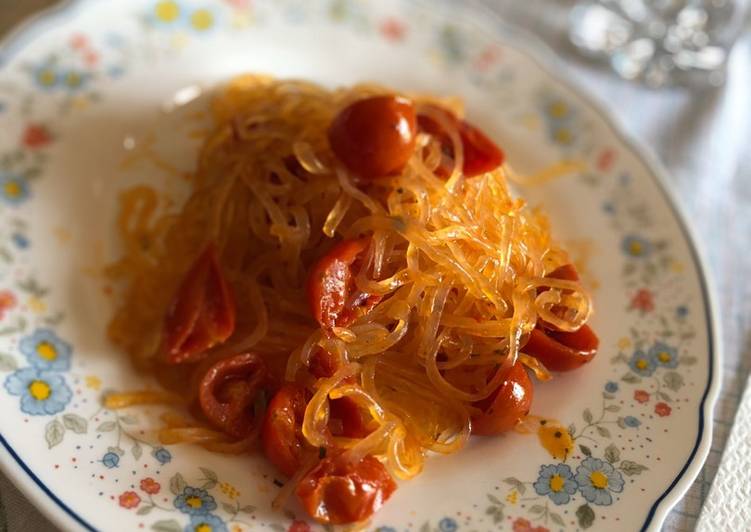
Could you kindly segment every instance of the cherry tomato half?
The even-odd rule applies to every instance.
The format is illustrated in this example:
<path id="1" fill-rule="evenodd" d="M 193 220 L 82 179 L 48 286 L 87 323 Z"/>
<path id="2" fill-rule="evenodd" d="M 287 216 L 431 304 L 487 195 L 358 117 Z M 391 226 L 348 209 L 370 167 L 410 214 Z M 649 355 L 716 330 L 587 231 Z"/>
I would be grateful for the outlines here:
<path id="1" fill-rule="evenodd" d="M 325 328 L 330 328 L 334 326 L 346 326 L 359 316 L 367 312 L 381 300 L 380 296 L 372 296 L 354 292 L 353 266 L 360 259 L 370 244 L 369 237 L 355 240 L 344 240 L 339 243 L 313 265 L 307 281 L 307 293 L 309 305 L 314 318 Z"/>
<path id="2" fill-rule="evenodd" d="M 332 149 L 341 162 L 352 172 L 364 178 L 371 179 L 397 174 L 402 170 L 411 156 L 414 149 L 416 129 L 416 118 L 414 106 L 411 101 L 403 97 L 386 95 L 366 98 L 356 101 L 345 108 L 335 117 L 328 131 L 329 141 Z"/>
<path id="3" fill-rule="evenodd" d="M 474 415 L 471 420 L 471 430 L 473 434 L 482 435 L 495 435 L 512 429 L 530 410 L 533 397 L 533 385 L 523 365 L 519 361 L 509 369 L 501 386 L 489 397 L 473 404 L 482 410 L 481 414 Z"/>
<path id="4" fill-rule="evenodd" d="M 209 244 L 196 260 L 181 282 L 166 316 L 163 331 L 164 342 L 163 349 L 167 362 L 174 364 L 197 361 L 210 348 L 225 341 L 233 333 L 235 325 L 235 307 L 231 291 L 220 268 L 217 250 L 213 244 Z"/>
<path id="5" fill-rule="evenodd" d="M 396 489 L 396 484 L 384 466 L 375 457 L 367 456 L 357 463 L 352 464 L 344 461 L 340 456 L 327 457 L 311 470 L 301 481 L 297 488 L 296 493 L 305 509 L 311 517 L 324 524 L 343 524 L 359 522 L 368 518 L 381 507 Z"/>
<path id="6" fill-rule="evenodd" d="M 348 397 L 342 397 L 337 399 L 331 399 L 329 403 L 330 409 L 330 421 L 329 425 L 332 435 L 350 438 L 362 438 L 370 433 L 365 416 L 355 401 Z M 339 368 L 339 361 L 325 349 L 319 348 L 313 354 L 309 363 L 309 372 L 317 378 L 324 378 L 331 377 Z M 354 377 L 350 377 L 349 382 L 354 382 Z"/>
<path id="7" fill-rule="evenodd" d="M 463 172 L 466 177 L 472 177 L 493 170 L 502 164 L 504 160 L 504 152 L 479 129 L 468 122 L 457 118 L 454 114 L 447 110 L 437 106 L 429 106 L 433 112 L 440 113 L 458 130 L 463 145 Z M 441 144 L 443 151 L 449 158 L 453 158 L 453 146 L 450 138 L 436 121 L 425 115 L 418 115 L 418 123 L 419 129 L 436 137 Z M 448 177 L 451 170 L 451 162 L 440 165 L 436 173 L 443 177 Z"/>
<path id="8" fill-rule="evenodd" d="M 599 344 L 599 339 L 592 329 L 586 324 L 573 332 L 558 331 L 551 325 L 542 321 L 532 332 L 528 341 L 523 348 L 524 352 L 537 358 L 548 370 L 561 372 L 575 369 L 592 360 L 596 354 Z M 579 282 L 579 276 L 574 266 L 570 264 L 566 264 L 551 272 L 547 277 Z"/>
<path id="9" fill-rule="evenodd" d="M 526 353 L 538 359 L 550 371 L 568 371 L 578 368 L 592 360 L 596 354 L 599 343 L 598 337 L 590 327 L 584 324 L 577 331 L 571 332 L 548 330 L 537 326 L 532 332 L 528 341 L 522 350 Z"/>
<path id="10" fill-rule="evenodd" d="M 200 382 L 198 399 L 201 410 L 210 422 L 217 428 L 234 437 L 242 438 L 248 435 L 256 423 L 261 421 L 256 419 L 255 402 L 267 378 L 267 372 L 261 357 L 254 353 L 242 353 L 219 361 L 209 367 Z"/>
<path id="11" fill-rule="evenodd" d="M 269 461 L 288 477 L 292 476 L 300 466 L 304 442 L 301 430 L 307 401 L 305 389 L 294 384 L 286 384 L 278 390 L 268 405 L 262 429 L 262 443 L 264 451 Z"/>

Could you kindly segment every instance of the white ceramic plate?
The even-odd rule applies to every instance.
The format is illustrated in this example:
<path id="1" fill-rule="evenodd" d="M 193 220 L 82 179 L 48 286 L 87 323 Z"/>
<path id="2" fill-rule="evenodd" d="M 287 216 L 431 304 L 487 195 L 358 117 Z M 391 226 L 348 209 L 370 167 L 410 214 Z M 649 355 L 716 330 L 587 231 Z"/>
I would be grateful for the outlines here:
<path id="1" fill-rule="evenodd" d="M 440 2 L 354 0 L 284 1 L 125 0 L 117 2 L 82 1 L 40 18 L 5 44 L 0 69 L 0 400 L 0 461 L 3 469 L 44 512 L 63 528 L 122 530 L 307 530 L 300 509 L 291 505 L 285 515 L 273 513 L 268 504 L 277 491 L 272 470 L 261 458 L 217 456 L 189 446 L 162 448 L 145 429 L 153 415 L 142 410 L 115 413 L 99 406 L 103 391 L 144 386 L 104 335 L 113 300 L 99 271 L 118 251 L 113 232 L 118 190 L 145 179 L 166 189 L 179 187 L 179 179 L 149 159 L 150 149 L 180 172 L 192 169 L 197 143 L 189 133 L 200 125 L 201 98 L 169 113 L 176 99 L 182 103 L 238 72 L 259 71 L 335 85 L 372 80 L 405 89 L 460 95 L 467 101 L 469 116 L 499 141 L 516 169 L 530 172 L 566 158 L 586 164 L 582 173 L 520 190 L 533 204 L 542 204 L 552 218 L 555 235 L 569 247 L 596 299 L 594 326 L 602 338 L 602 351 L 592 364 L 537 387 L 533 413 L 551 419 L 541 433 L 475 441 L 460 455 L 430 460 L 421 478 L 404 484 L 369 526 L 373 529 L 439 531 L 598 529 L 621 530 L 656 529 L 698 472 L 709 449 L 712 407 L 717 391 L 718 352 L 706 282 L 694 245 L 661 181 L 659 166 L 639 153 L 602 111 L 522 49 L 544 58 L 545 52 L 483 11 L 465 11 Z M 574 447 L 566 460 L 554 457 L 539 444 L 546 431 Z"/>

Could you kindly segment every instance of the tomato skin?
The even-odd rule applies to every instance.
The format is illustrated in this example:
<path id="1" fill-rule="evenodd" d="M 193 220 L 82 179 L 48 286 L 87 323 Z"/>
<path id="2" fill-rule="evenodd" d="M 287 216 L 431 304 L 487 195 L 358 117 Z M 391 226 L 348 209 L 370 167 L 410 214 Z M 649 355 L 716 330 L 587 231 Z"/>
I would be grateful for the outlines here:
<path id="1" fill-rule="evenodd" d="M 548 370 L 560 372 L 574 370 L 591 361 L 596 354 L 599 346 L 599 339 L 592 329 L 586 324 L 582 325 L 577 331 L 571 332 L 559 331 L 549 324 L 541 320 L 537 327 L 533 330 L 528 341 L 523 348 L 524 352 L 537 358 Z M 549 273 L 547 277 L 577 282 L 580 280 L 578 273 L 573 265 L 566 264 Z"/>
<path id="2" fill-rule="evenodd" d="M 557 268 L 546 276 L 547 277 L 577 282 L 581 279 L 580 278 L 576 269 L 572 264 L 566 264 Z"/>
<path id="3" fill-rule="evenodd" d="M 548 330 L 538 327 L 533 330 L 528 341 L 523 348 L 523 352 L 535 357 L 549 370 L 558 372 L 574 370 L 589 362 L 595 357 L 599 344 L 599 339 L 592 329 L 586 324 L 580 327 L 577 331 L 571 332 Z"/>
<path id="4" fill-rule="evenodd" d="M 458 119 L 454 114 L 447 110 L 437 106 L 432 105 L 428 107 L 434 112 L 442 114 L 446 120 L 457 129 L 462 142 L 464 159 L 462 171 L 466 177 L 473 177 L 495 169 L 503 163 L 505 157 L 503 151 L 479 129 L 465 120 Z M 453 159 L 453 146 L 450 138 L 437 122 L 425 115 L 418 115 L 418 125 L 420 129 L 436 137 L 439 141 L 444 151 L 449 157 Z M 451 163 L 438 165 L 437 174 L 444 178 L 448 177 L 451 171 Z"/>
<path id="5" fill-rule="evenodd" d="M 353 464 L 344 461 L 340 456 L 326 457 L 303 478 L 297 488 L 296 493 L 305 509 L 312 518 L 323 524 L 342 524 L 355 523 L 367 519 L 381 507 L 398 487 L 384 466 L 374 457 L 366 456 L 360 462 Z"/>
<path id="6" fill-rule="evenodd" d="M 289 478 L 300 468 L 304 442 L 301 435 L 301 429 L 307 401 L 305 389 L 297 385 L 289 383 L 281 387 L 276 393 L 268 405 L 262 428 L 262 445 L 266 456 L 273 465 Z"/>
<path id="7" fill-rule="evenodd" d="M 254 353 L 242 353 L 218 361 L 208 368 L 200 382 L 198 398 L 200 408 L 211 424 L 233 437 L 242 438 L 248 435 L 259 420 L 255 419 L 254 404 L 257 397 L 267 380 L 267 372 L 261 357 Z"/>
<path id="8" fill-rule="evenodd" d="M 414 106 L 410 100 L 399 96 L 384 95 L 366 98 L 354 102 L 342 110 L 333 120 L 328 132 L 328 136 L 331 147 L 337 157 L 350 171 L 363 178 L 370 179 L 393 175 L 400 173 L 410 158 L 414 149 L 416 132 L 416 116 Z"/>
<path id="9" fill-rule="evenodd" d="M 368 311 L 380 301 L 381 297 L 362 294 L 362 301 L 351 302 L 354 286 L 354 281 L 352 269 L 355 262 L 360 259 L 370 244 L 371 238 L 363 238 L 351 240 L 343 240 L 336 245 L 313 265 L 308 277 L 306 289 L 309 306 L 314 318 L 318 321 L 321 326 L 328 329 L 334 326 L 346 326 L 357 318 L 360 313 Z"/>
<path id="10" fill-rule="evenodd" d="M 473 405 L 483 410 L 481 414 L 473 415 L 471 421 L 471 433 L 479 435 L 495 435 L 513 429 L 516 425 L 530 410 L 533 398 L 533 385 L 523 365 L 519 361 L 509 369 L 501 386 L 488 398 L 477 402 Z"/>
<path id="11" fill-rule="evenodd" d="M 210 243 L 199 256 L 183 278 L 165 318 L 163 329 L 163 350 L 166 362 L 173 364 L 199 361 L 208 349 L 227 340 L 235 330 L 235 306 L 230 288 L 221 270 L 217 250 L 214 244 Z"/>

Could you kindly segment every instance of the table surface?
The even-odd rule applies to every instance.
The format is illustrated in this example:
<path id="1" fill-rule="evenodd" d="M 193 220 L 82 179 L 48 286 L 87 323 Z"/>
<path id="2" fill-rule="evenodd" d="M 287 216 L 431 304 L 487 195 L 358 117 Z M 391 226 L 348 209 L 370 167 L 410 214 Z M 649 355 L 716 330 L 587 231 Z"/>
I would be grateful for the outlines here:
<path id="1" fill-rule="evenodd" d="M 751 136 L 751 99 L 747 96 L 751 82 L 751 32 L 746 32 L 737 43 L 730 59 L 727 83 L 723 87 L 694 90 L 683 88 L 653 90 L 618 79 L 610 72 L 579 57 L 565 39 L 565 27 L 572 0 L 480 0 L 513 23 L 530 29 L 557 52 L 574 79 L 597 100 L 619 103 L 612 110 L 626 130 L 652 149 L 670 171 L 672 188 L 692 225 L 707 258 L 716 293 L 724 348 L 722 392 L 715 410 L 712 449 L 703 470 L 685 497 L 669 515 L 663 530 L 673 532 L 693 530 L 702 505 L 717 468 L 751 364 L 751 284 L 745 280 L 751 265 L 751 236 L 751 151 L 746 149 L 746 142 Z M 0 531 L 55 530 L 4 477 L 0 474 Z M 0 37 L 29 14 L 53 4 L 56 0 L 0 0 Z"/>

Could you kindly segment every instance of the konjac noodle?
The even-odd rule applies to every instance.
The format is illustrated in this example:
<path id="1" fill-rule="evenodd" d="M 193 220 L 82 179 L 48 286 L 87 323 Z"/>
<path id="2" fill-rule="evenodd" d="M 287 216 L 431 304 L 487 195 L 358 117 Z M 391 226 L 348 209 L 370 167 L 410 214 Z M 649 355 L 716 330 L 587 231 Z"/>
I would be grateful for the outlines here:
<path id="1" fill-rule="evenodd" d="M 586 324 L 592 306 L 565 251 L 552 239 L 548 218 L 509 193 L 508 181 L 513 175 L 496 143 L 464 119 L 461 102 L 364 84 L 331 91 L 310 83 L 245 74 L 218 91 L 211 106 L 214 128 L 201 147 L 190 197 L 179 210 L 161 211 L 156 190 L 145 184 L 123 192 L 117 224 L 126 251 L 108 272 L 121 283 L 123 294 L 109 328 L 110 337 L 130 355 L 137 366 L 156 375 L 166 392 L 109 396 L 112 406 L 169 401 L 186 405 L 194 416 L 167 415 L 160 436 L 164 443 L 193 442 L 219 452 L 255 452 L 256 440 L 270 461 L 290 479 L 277 502 L 294 492 L 312 517 L 323 523 L 346 523 L 366 520 L 397 489 L 394 480 L 417 476 L 430 452 L 449 455 L 460 450 L 472 434 L 489 435 L 511 430 L 529 411 L 533 389 L 527 369 L 543 381 L 554 371 L 572 370 L 593 358 L 598 339 Z"/>

